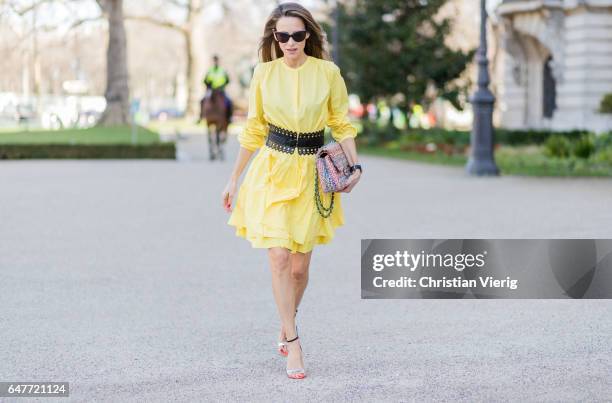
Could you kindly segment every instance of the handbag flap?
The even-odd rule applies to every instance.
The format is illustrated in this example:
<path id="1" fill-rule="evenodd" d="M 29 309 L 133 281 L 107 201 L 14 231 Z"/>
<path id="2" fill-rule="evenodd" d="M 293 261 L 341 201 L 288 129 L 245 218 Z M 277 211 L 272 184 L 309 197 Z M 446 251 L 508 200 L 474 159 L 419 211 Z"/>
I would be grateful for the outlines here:
<path id="1" fill-rule="evenodd" d="M 340 144 L 334 141 L 321 148 L 319 151 L 319 157 L 324 158 L 331 162 L 334 168 L 345 175 L 349 175 L 350 170 L 348 161 L 344 152 Z"/>

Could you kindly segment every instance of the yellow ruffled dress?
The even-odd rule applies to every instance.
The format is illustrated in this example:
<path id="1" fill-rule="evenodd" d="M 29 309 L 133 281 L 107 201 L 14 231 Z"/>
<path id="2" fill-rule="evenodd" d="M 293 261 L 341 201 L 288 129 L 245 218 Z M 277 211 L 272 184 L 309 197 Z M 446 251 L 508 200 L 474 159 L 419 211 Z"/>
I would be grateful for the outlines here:
<path id="1" fill-rule="evenodd" d="M 265 144 L 268 131 L 268 123 L 299 133 L 317 132 L 329 125 L 333 139 L 339 142 L 348 137 L 356 137 L 358 130 L 348 121 L 348 96 L 346 86 L 339 69 L 333 62 L 308 56 L 306 61 L 298 68 L 291 68 L 280 58 L 257 65 L 250 84 L 248 114 L 245 129 L 237 136 L 241 146 L 252 151 L 259 150 L 252 160 L 238 191 L 228 223 L 236 227 L 236 235 L 248 239 L 254 248 L 285 247 L 293 253 L 311 251 L 315 244 L 325 244 L 332 240 L 336 228 L 344 223 L 340 193 L 335 193 L 333 213 L 325 219 L 318 214 L 314 198 L 315 168 L 315 154 L 300 155 L 296 146 L 292 154 L 270 148 Z M 320 191 L 323 204 L 329 206 L 331 195 Z"/>

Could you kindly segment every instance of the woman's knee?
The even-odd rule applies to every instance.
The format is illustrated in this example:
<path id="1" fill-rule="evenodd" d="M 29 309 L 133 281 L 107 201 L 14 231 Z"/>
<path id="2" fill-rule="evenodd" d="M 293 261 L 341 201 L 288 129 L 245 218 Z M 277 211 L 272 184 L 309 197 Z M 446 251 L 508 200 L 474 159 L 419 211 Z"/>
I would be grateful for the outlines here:
<path id="1" fill-rule="evenodd" d="M 291 263 L 291 274 L 294 279 L 299 281 L 307 278 L 308 274 L 309 264 L 309 260 L 307 256 L 301 256 L 293 259 Z"/>
<path id="2" fill-rule="evenodd" d="M 291 269 L 291 275 L 294 280 L 301 281 L 307 278 L 308 272 L 308 266 L 301 264 L 299 265 L 293 266 Z"/>
<path id="3" fill-rule="evenodd" d="M 271 270 L 275 273 L 280 273 L 289 269 L 290 265 L 290 253 L 288 249 L 280 247 L 272 247 L 274 248 L 269 248 L 268 253 L 270 262 Z"/>

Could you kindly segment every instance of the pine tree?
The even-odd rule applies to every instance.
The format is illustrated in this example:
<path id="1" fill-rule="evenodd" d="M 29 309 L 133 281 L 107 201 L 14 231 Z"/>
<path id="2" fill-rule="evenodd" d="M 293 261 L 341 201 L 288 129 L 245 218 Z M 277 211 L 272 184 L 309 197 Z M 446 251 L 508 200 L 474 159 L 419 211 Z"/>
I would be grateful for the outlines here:
<path id="1" fill-rule="evenodd" d="M 453 82 L 464 70 L 476 51 L 465 52 L 449 49 L 443 41 L 451 29 L 451 19 L 433 18 L 446 0 L 355 0 L 348 3 L 340 4 L 338 12 L 339 30 L 339 63 L 351 92 L 358 94 L 364 104 L 382 98 L 388 100 L 392 98 L 398 100 L 395 104 L 404 110 L 413 102 L 427 104 L 426 93 L 428 85 L 433 85 L 438 96 L 448 100 L 458 109 L 463 109 L 458 95 L 468 90 Z"/>

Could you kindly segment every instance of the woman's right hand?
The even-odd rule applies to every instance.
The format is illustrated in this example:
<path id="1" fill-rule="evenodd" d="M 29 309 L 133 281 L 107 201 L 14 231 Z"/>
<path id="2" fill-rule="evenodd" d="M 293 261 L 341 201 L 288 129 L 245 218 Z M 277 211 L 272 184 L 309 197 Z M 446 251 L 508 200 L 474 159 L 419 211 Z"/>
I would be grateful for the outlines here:
<path id="1" fill-rule="evenodd" d="M 222 193 L 222 204 L 227 213 L 232 211 L 232 202 L 236 189 L 236 180 L 230 179 Z"/>
<path id="2" fill-rule="evenodd" d="M 350 193 L 359 180 L 361 176 L 361 170 L 357 169 L 356 169 L 350 177 L 349 177 L 347 186 L 341 191 L 343 192 Z"/>

